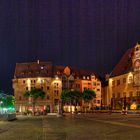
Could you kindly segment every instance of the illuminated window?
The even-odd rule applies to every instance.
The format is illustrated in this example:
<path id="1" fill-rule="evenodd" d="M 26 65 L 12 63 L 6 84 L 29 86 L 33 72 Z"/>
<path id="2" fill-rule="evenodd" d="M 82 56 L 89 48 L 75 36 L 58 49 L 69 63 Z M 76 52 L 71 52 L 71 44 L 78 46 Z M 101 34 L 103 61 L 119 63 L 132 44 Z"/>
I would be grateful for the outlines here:
<path id="1" fill-rule="evenodd" d="M 133 77 L 131 76 L 129 76 L 128 81 L 128 83 L 132 83 L 133 81 Z"/>
<path id="2" fill-rule="evenodd" d="M 89 80 L 89 76 L 87 76 L 88 81 Z"/>
<path id="3" fill-rule="evenodd" d="M 42 65 L 41 67 L 42 71 L 44 68 Z"/>
<path id="4" fill-rule="evenodd" d="M 85 76 L 83 76 L 83 79 L 85 79 Z"/>
<path id="5" fill-rule="evenodd" d="M 54 83 L 54 88 L 58 88 L 59 83 L 58 85 L 58 83 Z"/>
<path id="6" fill-rule="evenodd" d="M 95 79 L 95 76 L 93 75 L 90 77 L 93 79 Z"/>

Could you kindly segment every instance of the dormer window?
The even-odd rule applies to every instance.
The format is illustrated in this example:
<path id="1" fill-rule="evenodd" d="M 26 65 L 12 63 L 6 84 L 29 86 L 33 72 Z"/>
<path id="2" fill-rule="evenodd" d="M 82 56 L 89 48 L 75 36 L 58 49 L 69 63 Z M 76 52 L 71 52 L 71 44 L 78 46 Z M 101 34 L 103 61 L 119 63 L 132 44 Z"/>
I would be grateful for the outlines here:
<path id="1" fill-rule="evenodd" d="M 83 75 L 83 79 L 86 79 L 85 75 L 84 77 Z"/>
<path id="2" fill-rule="evenodd" d="M 87 76 L 88 81 L 89 80 L 89 76 Z"/>
<path id="3" fill-rule="evenodd" d="M 95 76 L 93 75 L 90 77 L 93 79 L 95 79 Z"/>

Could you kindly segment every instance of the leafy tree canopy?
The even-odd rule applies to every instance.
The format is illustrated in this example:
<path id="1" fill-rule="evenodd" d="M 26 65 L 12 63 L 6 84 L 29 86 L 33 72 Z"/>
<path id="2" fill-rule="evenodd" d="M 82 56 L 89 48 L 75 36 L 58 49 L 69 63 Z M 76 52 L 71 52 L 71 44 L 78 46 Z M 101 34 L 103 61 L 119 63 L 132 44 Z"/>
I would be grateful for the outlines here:
<path id="1" fill-rule="evenodd" d="M 45 92 L 41 89 L 39 88 L 35 88 L 30 91 L 26 91 L 24 94 L 24 97 L 28 98 L 31 97 L 35 100 L 36 100 L 40 97 L 42 100 L 45 96 Z"/>
<path id="2" fill-rule="evenodd" d="M 95 91 L 91 90 L 85 90 L 83 93 L 83 97 L 84 101 L 88 102 L 89 101 L 93 99 L 94 98 L 96 98 L 96 94 Z"/>

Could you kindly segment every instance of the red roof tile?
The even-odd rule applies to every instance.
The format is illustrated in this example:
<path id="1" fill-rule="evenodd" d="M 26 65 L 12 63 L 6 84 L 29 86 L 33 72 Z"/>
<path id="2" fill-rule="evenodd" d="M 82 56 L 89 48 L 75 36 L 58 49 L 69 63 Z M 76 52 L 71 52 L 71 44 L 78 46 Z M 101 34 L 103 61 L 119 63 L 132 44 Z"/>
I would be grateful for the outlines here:
<path id="1" fill-rule="evenodd" d="M 132 58 L 133 50 L 135 49 L 131 48 L 133 49 L 128 49 L 122 57 L 118 64 L 117 64 L 111 73 L 111 77 L 112 77 L 124 74 L 132 70 Z"/>

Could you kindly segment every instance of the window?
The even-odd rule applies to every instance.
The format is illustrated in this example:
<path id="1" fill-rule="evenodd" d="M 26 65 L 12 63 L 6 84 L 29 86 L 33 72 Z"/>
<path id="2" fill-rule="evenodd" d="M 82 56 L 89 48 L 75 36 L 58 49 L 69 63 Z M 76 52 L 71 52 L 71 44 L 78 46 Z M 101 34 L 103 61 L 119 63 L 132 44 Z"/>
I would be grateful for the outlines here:
<path id="1" fill-rule="evenodd" d="M 44 80 L 41 80 L 41 84 L 45 83 L 44 82 Z"/>
<path id="2" fill-rule="evenodd" d="M 100 100 L 97 100 L 97 104 L 100 104 Z"/>
<path id="3" fill-rule="evenodd" d="M 129 76 L 128 81 L 128 83 L 132 83 L 133 81 L 133 77 L 131 76 Z"/>
<path id="4" fill-rule="evenodd" d="M 57 88 L 59 84 L 58 83 L 54 83 L 54 88 Z"/>
<path id="5" fill-rule="evenodd" d="M 93 82 L 93 86 L 96 86 L 96 82 Z"/>
<path id="6" fill-rule="evenodd" d="M 129 92 L 129 97 L 133 97 L 133 92 Z"/>
<path id="7" fill-rule="evenodd" d="M 36 80 L 34 80 L 34 83 L 36 83 Z"/>
<path id="8" fill-rule="evenodd" d="M 123 83 L 126 83 L 126 78 L 123 78 Z"/>
<path id="9" fill-rule="evenodd" d="M 87 87 L 84 87 L 84 91 L 87 90 Z"/>
<path id="10" fill-rule="evenodd" d="M 48 101 L 50 98 L 48 94 L 46 98 L 47 98 Z"/>
<path id="11" fill-rule="evenodd" d="M 43 90 L 43 87 L 40 88 Z"/>
<path id="12" fill-rule="evenodd" d="M 51 87 L 47 86 L 47 90 L 51 89 L 49 88 Z"/>
<path id="13" fill-rule="evenodd" d="M 115 93 L 113 93 L 112 96 L 112 98 L 115 98 Z"/>
<path id="14" fill-rule="evenodd" d="M 76 84 L 76 88 L 80 88 L 80 84 Z"/>
<path id="15" fill-rule="evenodd" d="M 22 98 L 23 97 L 19 96 L 19 100 L 22 100 Z"/>
<path id="16" fill-rule="evenodd" d="M 28 87 L 26 87 L 26 90 L 28 90 Z"/>
<path id="17" fill-rule="evenodd" d="M 117 93 L 117 98 L 120 98 L 120 93 Z"/>
<path id="18" fill-rule="evenodd" d="M 120 85 L 120 80 L 117 80 L 117 86 Z"/>
<path id="19" fill-rule="evenodd" d="M 137 91 L 137 96 L 140 96 L 140 91 Z"/>
<path id="20" fill-rule="evenodd" d="M 59 95 L 59 91 L 58 90 L 54 90 L 54 95 L 57 96 Z"/>
<path id="21" fill-rule="evenodd" d="M 88 81 L 89 80 L 89 76 L 87 76 Z"/>
<path id="22" fill-rule="evenodd" d="M 26 83 L 24 79 L 23 81 L 24 85 Z"/>
<path id="23" fill-rule="evenodd" d="M 115 81 L 112 81 L 112 86 L 115 86 Z"/>
<path id="24" fill-rule="evenodd" d="M 123 92 L 123 97 L 126 97 L 126 92 Z"/>
<path id="25" fill-rule="evenodd" d="M 97 83 L 97 86 L 100 86 L 100 83 Z"/>
<path id="26" fill-rule="evenodd" d="M 85 76 L 83 76 L 83 79 L 85 79 Z"/>
<path id="27" fill-rule="evenodd" d="M 100 91 L 100 89 L 97 89 L 97 91 Z"/>

